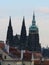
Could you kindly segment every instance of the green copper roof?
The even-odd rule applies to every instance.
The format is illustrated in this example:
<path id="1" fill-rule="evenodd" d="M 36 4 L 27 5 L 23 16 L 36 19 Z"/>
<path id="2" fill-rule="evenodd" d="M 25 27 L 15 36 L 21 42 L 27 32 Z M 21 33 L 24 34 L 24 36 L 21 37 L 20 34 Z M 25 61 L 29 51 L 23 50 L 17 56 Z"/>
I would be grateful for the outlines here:
<path id="1" fill-rule="evenodd" d="M 34 25 L 29 28 L 31 30 L 38 30 L 37 26 Z"/>
<path id="2" fill-rule="evenodd" d="M 32 24 L 29 29 L 30 30 L 34 30 L 38 31 L 38 29 L 36 25 L 35 16 L 34 12 L 33 15 L 33 17 Z"/>

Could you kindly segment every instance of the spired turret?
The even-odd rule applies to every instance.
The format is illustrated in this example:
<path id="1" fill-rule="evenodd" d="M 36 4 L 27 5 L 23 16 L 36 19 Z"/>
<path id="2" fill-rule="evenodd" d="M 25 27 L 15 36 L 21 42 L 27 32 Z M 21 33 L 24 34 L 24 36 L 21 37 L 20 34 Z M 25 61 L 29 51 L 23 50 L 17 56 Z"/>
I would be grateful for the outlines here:
<path id="1" fill-rule="evenodd" d="M 10 45 L 8 46 L 13 46 L 14 45 L 13 42 L 13 31 L 11 23 L 11 18 L 10 16 L 9 23 L 9 24 L 7 32 L 6 44 Z M 10 43 L 7 43 L 8 42 Z"/>
<path id="2" fill-rule="evenodd" d="M 38 27 L 36 26 L 35 15 L 33 12 L 33 17 L 32 24 L 29 29 L 29 33 L 28 44 L 28 48 L 30 51 L 34 51 L 39 52 L 41 51 L 41 47 L 39 43 L 39 36 Z"/>
<path id="3" fill-rule="evenodd" d="M 35 15 L 33 12 L 33 17 L 32 24 L 29 29 L 29 33 L 33 34 L 38 33 L 38 27 L 36 26 Z"/>
<path id="4" fill-rule="evenodd" d="M 23 18 L 22 26 L 21 30 L 20 41 L 20 50 L 25 50 L 26 48 L 26 38 L 27 40 L 26 31 L 25 20 L 24 16 Z"/>

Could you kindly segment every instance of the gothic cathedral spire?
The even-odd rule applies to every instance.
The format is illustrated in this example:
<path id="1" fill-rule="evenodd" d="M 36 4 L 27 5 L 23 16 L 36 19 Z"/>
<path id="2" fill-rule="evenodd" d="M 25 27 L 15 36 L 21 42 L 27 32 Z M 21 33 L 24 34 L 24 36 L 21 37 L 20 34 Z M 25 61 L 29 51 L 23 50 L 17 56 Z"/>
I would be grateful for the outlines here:
<path id="1" fill-rule="evenodd" d="M 36 24 L 35 17 L 35 13 L 33 11 L 33 16 L 32 25 L 35 25 Z"/>
<path id="2" fill-rule="evenodd" d="M 26 29 L 25 22 L 25 18 L 23 17 L 22 27 L 21 30 L 20 41 L 20 46 L 21 48 L 20 49 L 24 50 L 26 45 Z"/>
<path id="3" fill-rule="evenodd" d="M 11 24 L 11 15 L 9 21 L 9 26 L 13 26 Z"/>
<path id="4" fill-rule="evenodd" d="M 7 29 L 7 34 L 6 43 L 10 45 L 8 46 L 13 46 L 13 31 L 11 23 L 11 18 L 10 16 L 9 22 L 8 31 Z"/>

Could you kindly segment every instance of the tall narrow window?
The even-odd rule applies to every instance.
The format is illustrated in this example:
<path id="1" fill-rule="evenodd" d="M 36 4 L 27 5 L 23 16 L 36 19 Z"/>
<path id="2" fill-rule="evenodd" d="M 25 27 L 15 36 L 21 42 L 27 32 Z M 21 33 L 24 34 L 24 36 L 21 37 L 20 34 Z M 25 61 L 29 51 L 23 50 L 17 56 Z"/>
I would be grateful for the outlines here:
<path id="1" fill-rule="evenodd" d="M 6 59 L 6 56 L 4 56 L 4 59 Z"/>

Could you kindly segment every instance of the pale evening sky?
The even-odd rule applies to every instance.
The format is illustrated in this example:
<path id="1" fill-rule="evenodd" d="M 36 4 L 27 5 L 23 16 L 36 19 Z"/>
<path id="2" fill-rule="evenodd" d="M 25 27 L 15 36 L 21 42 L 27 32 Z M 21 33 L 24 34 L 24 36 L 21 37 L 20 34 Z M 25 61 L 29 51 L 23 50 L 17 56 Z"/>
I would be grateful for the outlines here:
<path id="1" fill-rule="evenodd" d="M 28 33 L 29 28 L 32 22 L 33 12 L 34 10 L 35 12 L 36 23 L 39 29 L 39 36 L 41 45 L 45 47 L 48 46 L 49 46 L 49 0 L 0 0 L 0 40 L 4 40 L 5 42 L 6 38 L 7 30 L 9 22 L 9 16 L 11 16 L 13 29 L 13 33 L 15 36 L 16 32 L 18 34 L 20 34 L 21 30 L 22 20 L 23 20 L 23 16 L 25 16 L 25 21 L 27 32 Z"/>

